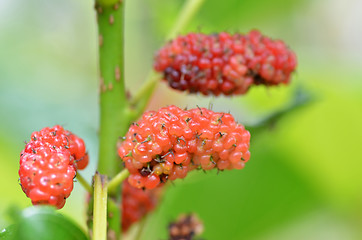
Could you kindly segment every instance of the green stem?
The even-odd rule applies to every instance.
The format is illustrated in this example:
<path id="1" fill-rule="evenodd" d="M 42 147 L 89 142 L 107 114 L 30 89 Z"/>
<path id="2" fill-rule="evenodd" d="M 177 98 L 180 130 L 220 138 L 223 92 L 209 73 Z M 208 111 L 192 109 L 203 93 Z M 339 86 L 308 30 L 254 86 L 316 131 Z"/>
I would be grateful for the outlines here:
<path id="1" fill-rule="evenodd" d="M 137 119 L 142 113 L 143 113 L 147 106 L 159 81 L 160 77 L 160 75 L 154 71 L 151 71 L 148 75 L 145 82 L 144 83 L 136 94 L 132 99 L 133 100 L 129 103 L 134 107 L 133 120 Z"/>
<path id="2" fill-rule="evenodd" d="M 120 137 L 124 135 L 127 131 L 131 122 L 130 117 L 129 105 L 126 94 L 124 76 L 124 12 L 125 6 L 124 1 L 118 0 L 96 0 L 96 9 L 98 25 L 99 50 L 100 104 L 99 152 L 98 171 L 102 174 L 112 177 L 122 170 L 122 166 L 117 153 L 117 144 Z M 120 225 L 121 227 L 120 196 L 120 187 L 118 192 L 114 191 L 114 195 L 110 195 L 108 201 L 108 227 L 107 234 L 110 239 L 118 239 L 121 234 Z M 93 223 L 93 228 L 98 228 L 97 224 Z"/>
<path id="3" fill-rule="evenodd" d="M 145 82 L 139 91 L 134 96 L 130 103 L 134 110 L 135 111 L 132 117 L 132 122 L 136 119 L 143 113 L 147 106 L 159 81 L 160 76 L 153 71 L 151 71 L 148 76 Z M 201 7 L 205 0 L 187 0 L 184 5 L 178 16 L 176 21 L 168 35 L 167 34 L 166 40 L 173 38 L 185 28 Z"/>
<path id="4" fill-rule="evenodd" d="M 108 215 L 107 212 L 107 192 L 108 184 L 99 186 L 100 176 L 97 172 L 95 176 L 93 228 L 93 235 L 95 240 L 102 239 L 107 235 L 107 214 L 108 216 L 108 236 L 117 240 L 120 236 L 121 216 L 119 207 L 120 193 L 120 184 L 128 175 L 128 171 L 121 171 L 122 167 L 118 160 L 117 149 L 118 139 L 126 133 L 131 122 L 139 117 L 146 107 L 158 82 L 154 73 L 151 73 L 149 79 L 146 84 L 136 96 L 132 110 L 128 107 L 130 106 L 126 94 L 124 80 L 124 1 L 120 0 L 96 0 L 96 7 L 98 25 L 99 39 L 99 43 L 100 115 L 99 144 L 99 152 L 98 171 L 103 174 L 109 177 L 114 177 L 110 184 L 110 196 L 108 203 Z M 204 0 L 188 0 L 185 5 L 173 29 L 173 33 L 168 36 L 172 36 L 179 32 L 188 22 L 196 12 Z"/>
<path id="5" fill-rule="evenodd" d="M 100 175 L 97 171 L 94 177 L 94 194 L 93 217 L 93 240 L 106 240 L 107 238 L 107 195 L 108 197 L 107 190 L 107 177 Z"/>
<path id="6" fill-rule="evenodd" d="M 113 6 L 117 4 L 118 3 L 122 3 L 122 0 L 96 0 L 97 4 L 98 4 L 102 6 Z"/>
<path id="7" fill-rule="evenodd" d="M 76 175 L 77 180 L 84 188 L 88 193 L 92 193 L 93 191 L 92 187 L 90 185 L 83 177 L 78 171 Z"/>
<path id="8" fill-rule="evenodd" d="M 98 171 L 102 174 L 106 174 L 111 177 L 121 170 L 121 164 L 119 164 L 117 152 L 117 142 L 119 138 L 125 134 L 129 126 L 129 122 L 128 117 L 129 113 L 124 81 L 124 38 L 123 34 L 124 24 L 124 3 L 119 1 L 113 5 L 107 5 L 112 1 L 103 1 L 97 0 L 96 7 L 99 31 L 99 59 L 100 81 L 100 118 L 99 141 L 99 154 Z M 104 2 L 108 3 L 103 6 Z"/>
<path id="9" fill-rule="evenodd" d="M 120 172 L 110 181 L 109 180 L 108 187 L 108 191 L 109 193 L 113 193 L 117 190 L 120 185 L 129 175 L 129 171 L 126 169 L 125 169 Z"/>
<path id="10" fill-rule="evenodd" d="M 193 17 L 194 17 L 201 7 L 205 0 L 187 0 L 179 14 L 179 15 L 176 22 L 167 36 L 166 40 L 172 39 L 173 38 L 183 30 L 188 24 Z"/>

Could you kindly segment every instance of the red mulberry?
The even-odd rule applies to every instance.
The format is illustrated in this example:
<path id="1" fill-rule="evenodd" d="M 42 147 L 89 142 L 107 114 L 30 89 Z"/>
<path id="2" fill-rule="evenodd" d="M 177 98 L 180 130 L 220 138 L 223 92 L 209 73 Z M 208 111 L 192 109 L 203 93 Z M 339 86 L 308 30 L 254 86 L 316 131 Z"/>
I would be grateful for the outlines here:
<path id="1" fill-rule="evenodd" d="M 65 199 L 69 196 L 73 188 L 73 180 L 76 175 L 76 170 L 85 168 L 88 163 L 88 156 L 85 150 L 85 146 L 83 140 L 70 132 L 63 129 L 63 127 L 57 125 L 52 128 L 47 127 L 38 132 L 34 132 L 31 136 L 30 142 L 26 144 L 25 148 L 21 153 L 19 174 L 21 187 L 25 194 L 31 199 L 33 204 L 47 204 L 55 206 L 59 209 L 63 207 L 65 203 Z"/>
<path id="2" fill-rule="evenodd" d="M 128 230 L 131 225 L 141 220 L 144 216 L 155 208 L 159 199 L 160 195 L 161 188 L 151 189 L 145 189 L 145 190 L 132 187 L 128 182 L 124 180 L 122 190 L 122 231 L 125 232 Z"/>
<path id="3" fill-rule="evenodd" d="M 138 188 L 142 188 L 151 189 L 156 187 L 162 182 L 179 178 L 184 178 L 188 172 L 194 169 L 200 169 L 209 170 L 215 168 L 220 170 L 229 169 L 242 169 L 245 163 L 250 157 L 249 146 L 250 134 L 241 124 L 237 124 L 234 119 L 230 114 L 222 113 L 217 113 L 204 108 L 199 108 L 188 110 L 182 110 L 174 105 L 160 109 L 158 112 L 150 111 L 144 114 L 141 120 L 131 126 L 122 143 L 118 150 L 120 156 L 123 160 L 130 173 L 128 180 L 131 185 Z"/>
<path id="4" fill-rule="evenodd" d="M 211 94 L 216 95 L 222 94 L 227 95 L 234 95 L 246 93 L 251 85 L 255 84 L 276 85 L 282 83 L 287 84 L 290 80 L 292 72 L 295 70 L 297 62 L 295 54 L 280 40 L 273 40 L 254 30 L 245 35 L 239 34 L 234 35 L 224 32 L 217 34 L 207 35 L 199 33 L 191 33 L 185 36 L 181 36 L 171 41 L 158 51 L 155 57 L 155 62 L 154 67 L 156 71 L 163 73 L 164 80 L 167 81 L 172 88 L 193 93 L 200 92 L 205 95 Z"/>

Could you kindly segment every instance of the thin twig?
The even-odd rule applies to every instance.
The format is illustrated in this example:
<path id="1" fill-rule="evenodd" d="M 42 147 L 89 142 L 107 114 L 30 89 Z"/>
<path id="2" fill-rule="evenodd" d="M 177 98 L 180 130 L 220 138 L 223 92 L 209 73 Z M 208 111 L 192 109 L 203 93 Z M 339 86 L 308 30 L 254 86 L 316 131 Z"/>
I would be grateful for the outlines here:
<path id="1" fill-rule="evenodd" d="M 93 217 L 93 240 L 106 240 L 107 236 L 107 196 L 108 198 L 107 189 L 107 178 L 101 175 L 97 172 L 96 173 L 94 177 L 94 194 Z"/>
<path id="2" fill-rule="evenodd" d="M 139 91 L 135 94 L 134 98 L 130 101 L 130 105 L 135 107 L 134 119 L 137 119 L 143 112 L 147 106 L 159 81 L 160 76 L 153 71 L 150 71 L 143 85 Z M 171 29 L 165 40 L 169 40 L 169 39 L 173 38 L 183 30 L 200 9 L 205 0 L 187 0 L 179 14 L 175 23 Z"/>
<path id="3" fill-rule="evenodd" d="M 114 178 L 109 181 L 108 186 L 108 191 L 109 193 L 113 193 L 117 188 L 129 175 L 129 171 L 126 169 L 123 170 L 117 174 Z"/>
<path id="4" fill-rule="evenodd" d="M 92 193 L 93 191 L 92 187 L 91 186 L 84 178 L 79 172 L 77 172 L 76 177 L 77 181 L 81 184 L 88 193 Z"/>

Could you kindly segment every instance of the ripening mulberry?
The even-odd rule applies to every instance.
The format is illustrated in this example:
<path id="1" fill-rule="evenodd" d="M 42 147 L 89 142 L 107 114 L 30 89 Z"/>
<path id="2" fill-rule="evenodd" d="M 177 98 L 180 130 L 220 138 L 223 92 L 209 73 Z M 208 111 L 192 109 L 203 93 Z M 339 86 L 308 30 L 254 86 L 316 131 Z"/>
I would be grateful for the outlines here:
<path id="1" fill-rule="evenodd" d="M 292 74 L 296 67 L 297 62 L 295 54 L 280 40 L 274 40 L 262 35 L 258 30 L 254 30 L 245 35 L 239 34 L 231 34 L 224 32 L 217 34 L 208 35 L 200 33 L 191 33 L 184 36 L 180 36 L 169 42 L 162 48 L 157 53 L 155 57 L 154 69 L 159 72 L 163 72 L 163 79 L 168 82 L 169 86 L 172 88 L 193 93 L 199 92 L 205 95 L 217 95 L 221 94 L 228 95 L 232 95 L 245 94 L 252 85 L 264 84 L 269 86 L 289 83 Z"/>
<path id="2" fill-rule="evenodd" d="M 139 189 L 131 186 L 128 182 L 124 180 L 122 190 L 122 203 L 121 207 L 122 211 L 122 232 L 126 232 L 129 228 L 132 225 L 140 220 L 156 207 L 161 193 L 161 188 L 151 189 Z"/>
<path id="3" fill-rule="evenodd" d="M 199 218 L 194 214 L 190 214 L 186 215 L 182 215 L 175 221 L 170 223 L 168 228 L 169 232 L 169 240 L 191 240 L 196 239 L 196 236 L 201 234 L 203 232 L 204 228 L 203 224 Z"/>
<path id="4" fill-rule="evenodd" d="M 138 122 L 133 124 L 126 135 L 124 140 L 118 150 L 119 155 L 123 160 L 130 173 L 128 180 L 131 185 L 138 188 L 142 188 L 151 189 L 156 187 L 161 183 L 167 180 L 174 180 L 178 178 L 184 178 L 188 172 L 194 169 L 200 169 L 209 170 L 215 168 L 220 170 L 229 169 L 242 169 L 250 157 L 249 147 L 250 137 L 250 133 L 245 129 L 243 125 L 236 123 L 231 114 L 214 112 L 204 108 L 197 108 L 189 110 L 183 110 L 175 106 L 161 108 L 158 112 L 152 111 L 146 112 Z"/>
<path id="5" fill-rule="evenodd" d="M 46 204 L 55 206 L 59 209 L 63 207 L 65 203 L 65 199 L 68 198 L 73 188 L 73 180 L 78 169 L 84 169 L 88 163 L 88 157 L 83 140 L 72 133 L 63 129 L 63 127 L 57 125 L 52 128 L 47 127 L 38 132 L 32 133 L 30 142 L 27 143 L 20 156 L 20 170 L 19 168 L 20 183 L 23 191 L 32 201 L 33 205 L 42 204 Z"/>

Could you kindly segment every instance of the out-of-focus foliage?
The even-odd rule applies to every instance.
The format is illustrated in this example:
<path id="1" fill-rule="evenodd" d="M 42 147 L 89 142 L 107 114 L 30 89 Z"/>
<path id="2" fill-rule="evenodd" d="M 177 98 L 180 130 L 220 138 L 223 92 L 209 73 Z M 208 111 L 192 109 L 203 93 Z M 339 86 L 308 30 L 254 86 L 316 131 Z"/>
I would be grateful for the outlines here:
<path id="1" fill-rule="evenodd" d="M 272 88 L 254 87 L 247 96 L 230 98 L 207 98 L 174 92 L 161 83 L 149 108 L 156 109 L 167 104 L 194 107 L 195 103 L 206 108 L 211 102 L 214 110 L 231 112 L 239 122 L 252 124 L 256 120 L 288 105 L 296 88 L 302 86 L 317 97 L 314 103 L 290 114 L 268 131 L 252 137 L 252 157 L 244 170 L 206 173 L 198 172 L 183 181 L 178 181 L 168 189 L 161 207 L 155 212 L 143 235 L 143 239 L 165 239 L 167 223 L 183 212 L 197 212 L 205 225 L 204 239 L 361 239 L 362 211 L 362 157 L 361 148 L 362 130 L 360 126 L 362 117 L 362 72 L 361 65 L 362 48 L 358 39 L 362 38 L 361 2 L 357 0 L 288 1 L 284 0 L 229 0 L 223 1 L 207 0 L 202 9 L 185 31 L 202 31 L 208 33 L 225 30 L 246 32 L 254 28 L 274 38 L 283 39 L 298 54 L 299 66 L 291 85 Z M 83 174 L 90 180 L 96 164 L 98 111 L 97 100 L 97 42 L 96 23 L 92 1 L 44 1 L 7 0 L 0 2 L 0 174 L 1 181 L 0 196 L 0 229 L 10 223 L 5 213 L 10 204 L 22 207 L 30 206 L 30 202 L 22 192 L 17 180 L 19 153 L 32 132 L 48 125 L 62 124 L 85 140 L 90 153 L 91 165 Z M 183 1 L 179 0 L 127 0 L 126 31 L 126 80 L 131 92 L 135 91 L 143 81 L 151 67 L 153 53 L 159 47 L 172 24 Z M 60 211 L 84 226 L 84 205 L 85 193 L 76 182 L 75 188 L 64 209 Z"/>
<path id="2" fill-rule="evenodd" d="M 28 208 L 23 211 L 16 213 L 15 219 L 15 223 L 11 225 L 1 232 L 0 235 L 1 239 L 6 240 L 31 240 L 35 239 L 40 240 L 46 240 L 50 239 L 57 240 L 61 240 L 65 239 L 72 240 L 87 240 L 88 238 L 83 231 L 78 228 L 75 224 L 60 214 L 55 211 L 52 207 L 32 207 Z"/>

